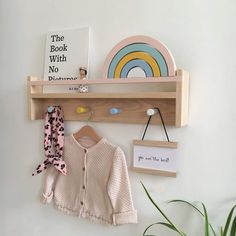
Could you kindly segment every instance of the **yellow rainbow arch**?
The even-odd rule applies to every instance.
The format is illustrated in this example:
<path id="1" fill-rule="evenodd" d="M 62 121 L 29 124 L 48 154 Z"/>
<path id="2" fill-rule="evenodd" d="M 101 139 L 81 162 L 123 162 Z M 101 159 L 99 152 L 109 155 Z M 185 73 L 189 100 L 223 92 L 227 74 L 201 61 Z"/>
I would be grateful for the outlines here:
<path id="1" fill-rule="evenodd" d="M 114 76 L 115 80 L 116 79 L 120 78 L 121 72 L 126 63 L 134 59 L 141 59 L 147 62 L 151 67 L 152 68 L 154 77 L 158 77 L 161 75 L 160 70 L 160 68 L 155 59 L 149 54 L 145 52 L 131 52 L 123 57 L 118 63 L 115 69 Z"/>

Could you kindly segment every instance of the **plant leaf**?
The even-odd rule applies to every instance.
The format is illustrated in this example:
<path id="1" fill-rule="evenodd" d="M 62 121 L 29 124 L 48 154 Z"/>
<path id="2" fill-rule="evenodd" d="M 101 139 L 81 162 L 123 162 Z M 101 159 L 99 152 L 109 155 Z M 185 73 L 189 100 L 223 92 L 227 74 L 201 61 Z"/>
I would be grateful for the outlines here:
<path id="1" fill-rule="evenodd" d="M 207 211 L 205 205 L 202 203 L 201 203 L 203 207 L 204 212 L 205 226 L 205 236 L 209 236 L 209 224 Z"/>
<path id="2" fill-rule="evenodd" d="M 230 236 L 235 236 L 236 234 L 236 216 L 235 216 L 231 226 Z"/>
<path id="3" fill-rule="evenodd" d="M 230 212 L 227 218 L 225 226 L 223 232 L 223 236 L 226 236 L 227 235 L 227 231 L 228 231 L 231 220 L 234 210 L 236 206 L 235 204 L 230 211 Z"/>
<path id="4" fill-rule="evenodd" d="M 146 188 L 143 184 L 141 181 L 141 183 L 149 199 L 152 203 L 158 210 L 161 214 L 169 223 L 173 225 L 173 223 L 171 221 L 164 213 L 158 206 L 154 201 L 150 195 Z"/>
<path id="5" fill-rule="evenodd" d="M 143 234 L 143 236 L 156 236 L 158 235 L 153 235 L 147 234 L 149 235 L 144 234 L 146 235 Z"/>
<path id="6" fill-rule="evenodd" d="M 165 226 L 172 230 L 176 232 L 182 236 L 186 236 L 187 235 L 183 232 L 178 231 L 175 227 L 172 227 L 174 226 L 164 222 L 158 222 L 158 224 Z"/>
<path id="7" fill-rule="evenodd" d="M 151 234 L 145 235 L 143 233 L 143 236 L 158 236 L 156 235 L 149 235 Z"/>
<path id="8" fill-rule="evenodd" d="M 172 203 L 179 202 L 184 203 L 191 206 L 193 208 L 197 211 L 203 216 L 205 215 L 196 207 L 196 206 L 189 202 L 188 201 L 176 199 L 177 200 L 172 200 L 167 203 Z"/>
<path id="9" fill-rule="evenodd" d="M 172 200 L 167 203 L 177 203 L 175 202 L 179 203 L 177 202 L 184 203 L 190 206 L 195 210 L 202 216 L 205 217 L 204 215 L 205 214 L 200 211 L 202 210 L 199 210 L 196 206 L 189 202 L 184 200 L 177 199 L 173 200 Z M 208 222 L 211 229 L 214 235 L 215 236 L 216 236 L 215 230 L 214 229 L 210 223 Z"/>
<path id="10" fill-rule="evenodd" d="M 149 228 L 150 228 L 155 225 L 162 225 L 176 232 L 180 235 L 183 236 L 187 236 L 182 232 L 180 232 L 177 230 L 176 229 L 174 226 L 168 223 L 162 222 L 157 222 L 155 223 L 154 223 L 148 226 L 145 230 L 143 234 L 143 236 L 150 236 L 152 235 L 147 235 L 145 234 Z"/>
<path id="11" fill-rule="evenodd" d="M 144 230 L 143 234 L 144 236 L 147 231 L 148 229 L 152 227 L 152 226 L 157 224 L 159 222 L 155 223 L 154 223 L 150 225 Z M 148 235 L 146 235 L 146 236 L 150 236 Z"/>
<path id="12" fill-rule="evenodd" d="M 152 203 L 157 209 L 161 214 L 167 221 L 171 226 L 172 224 L 173 229 L 174 227 L 176 231 L 177 232 L 181 235 L 183 235 L 183 231 L 182 233 L 171 221 L 158 206 L 155 202 L 150 195 L 148 191 L 142 182 L 141 183 L 149 199 Z"/>
<path id="13" fill-rule="evenodd" d="M 224 228 L 220 227 L 220 236 L 223 236 L 223 229 Z"/>

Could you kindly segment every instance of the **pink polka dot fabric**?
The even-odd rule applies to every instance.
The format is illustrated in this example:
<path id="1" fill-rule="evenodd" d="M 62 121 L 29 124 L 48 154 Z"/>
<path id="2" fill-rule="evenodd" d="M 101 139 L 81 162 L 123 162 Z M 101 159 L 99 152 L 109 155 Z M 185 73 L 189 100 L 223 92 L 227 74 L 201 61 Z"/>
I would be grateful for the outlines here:
<path id="1" fill-rule="evenodd" d="M 64 175 L 68 174 L 67 173 L 66 162 L 62 160 L 63 151 L 64 147 L 64 121 L 63 114 L 62 110 L 60 106 L 50 106 L 47 111 L 45 115 L 45 124 L 44 129 L 45 127 L 44 147 L 46 159 L 43 163 L 38 165 L 35 172 L 31 175 L 34 176 L 40 173 L 48 168 L 48 166 L 52 165 L 60 172 Z"/>

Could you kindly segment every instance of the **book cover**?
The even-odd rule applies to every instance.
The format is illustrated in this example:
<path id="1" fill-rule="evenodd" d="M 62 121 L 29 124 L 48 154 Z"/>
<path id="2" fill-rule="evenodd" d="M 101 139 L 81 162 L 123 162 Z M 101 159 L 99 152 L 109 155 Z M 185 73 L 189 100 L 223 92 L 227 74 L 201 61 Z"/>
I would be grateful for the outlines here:
<path id="1" fill-rule="evenodd" d="M 84 27 L 82 28 L 70 29 L 66 30 L 56 31 L 51 31 L 47 33 L 46 42 L 45 58 L 44 73 L 44 79 L 50 81 L 70 81 L 79 80 L 79 68 L 84 67 L 88 72 L 89 60 L 88 56 L 89 52 L 89 41 L 90 27 Z M 44 92 L 49 93 L 74 93 L 78 92 L 78 85 L 65 86 L 63 85 L 57 85 L 53 86 L 47 86 L 44 88 Z M 88 73 L 87 76 L 88 79 Z"/>

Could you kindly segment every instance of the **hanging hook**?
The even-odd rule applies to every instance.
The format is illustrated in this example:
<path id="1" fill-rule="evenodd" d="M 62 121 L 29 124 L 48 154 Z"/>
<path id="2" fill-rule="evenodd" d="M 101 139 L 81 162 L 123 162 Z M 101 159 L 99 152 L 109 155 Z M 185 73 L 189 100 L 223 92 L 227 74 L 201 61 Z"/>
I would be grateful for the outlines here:
<path id="1" fill-rule="evenodd" d="M 152 116 L 158 112 L 160 116 L 163 128 L 164 128 L 164 131 L 168 142 L 170 142 L 166 129 L 162 115 L 160 109 L 158 107 L 154 107 L 154 108 L 149 109 L 146 111 L 148 116 L 149 116 L 148 122 L 147 122 L 144 133 L 143 134 L 142 140 L 144 139 L 147 129 L 151 120 Z"/>
<path id="2" fill-rule="evenodd" d="M 156 108 L 150 108 L 149 110 L 148 108 L 146 112 L 148 116 L 152 116 L 158 112 L 158 109 Z"/>
<path id="3" fill-rule="evenodd" d="M 47 110 L 49 114 L 50 113 L 53 111 L 54 107 L 55 106 L 48 106 Z"/>

